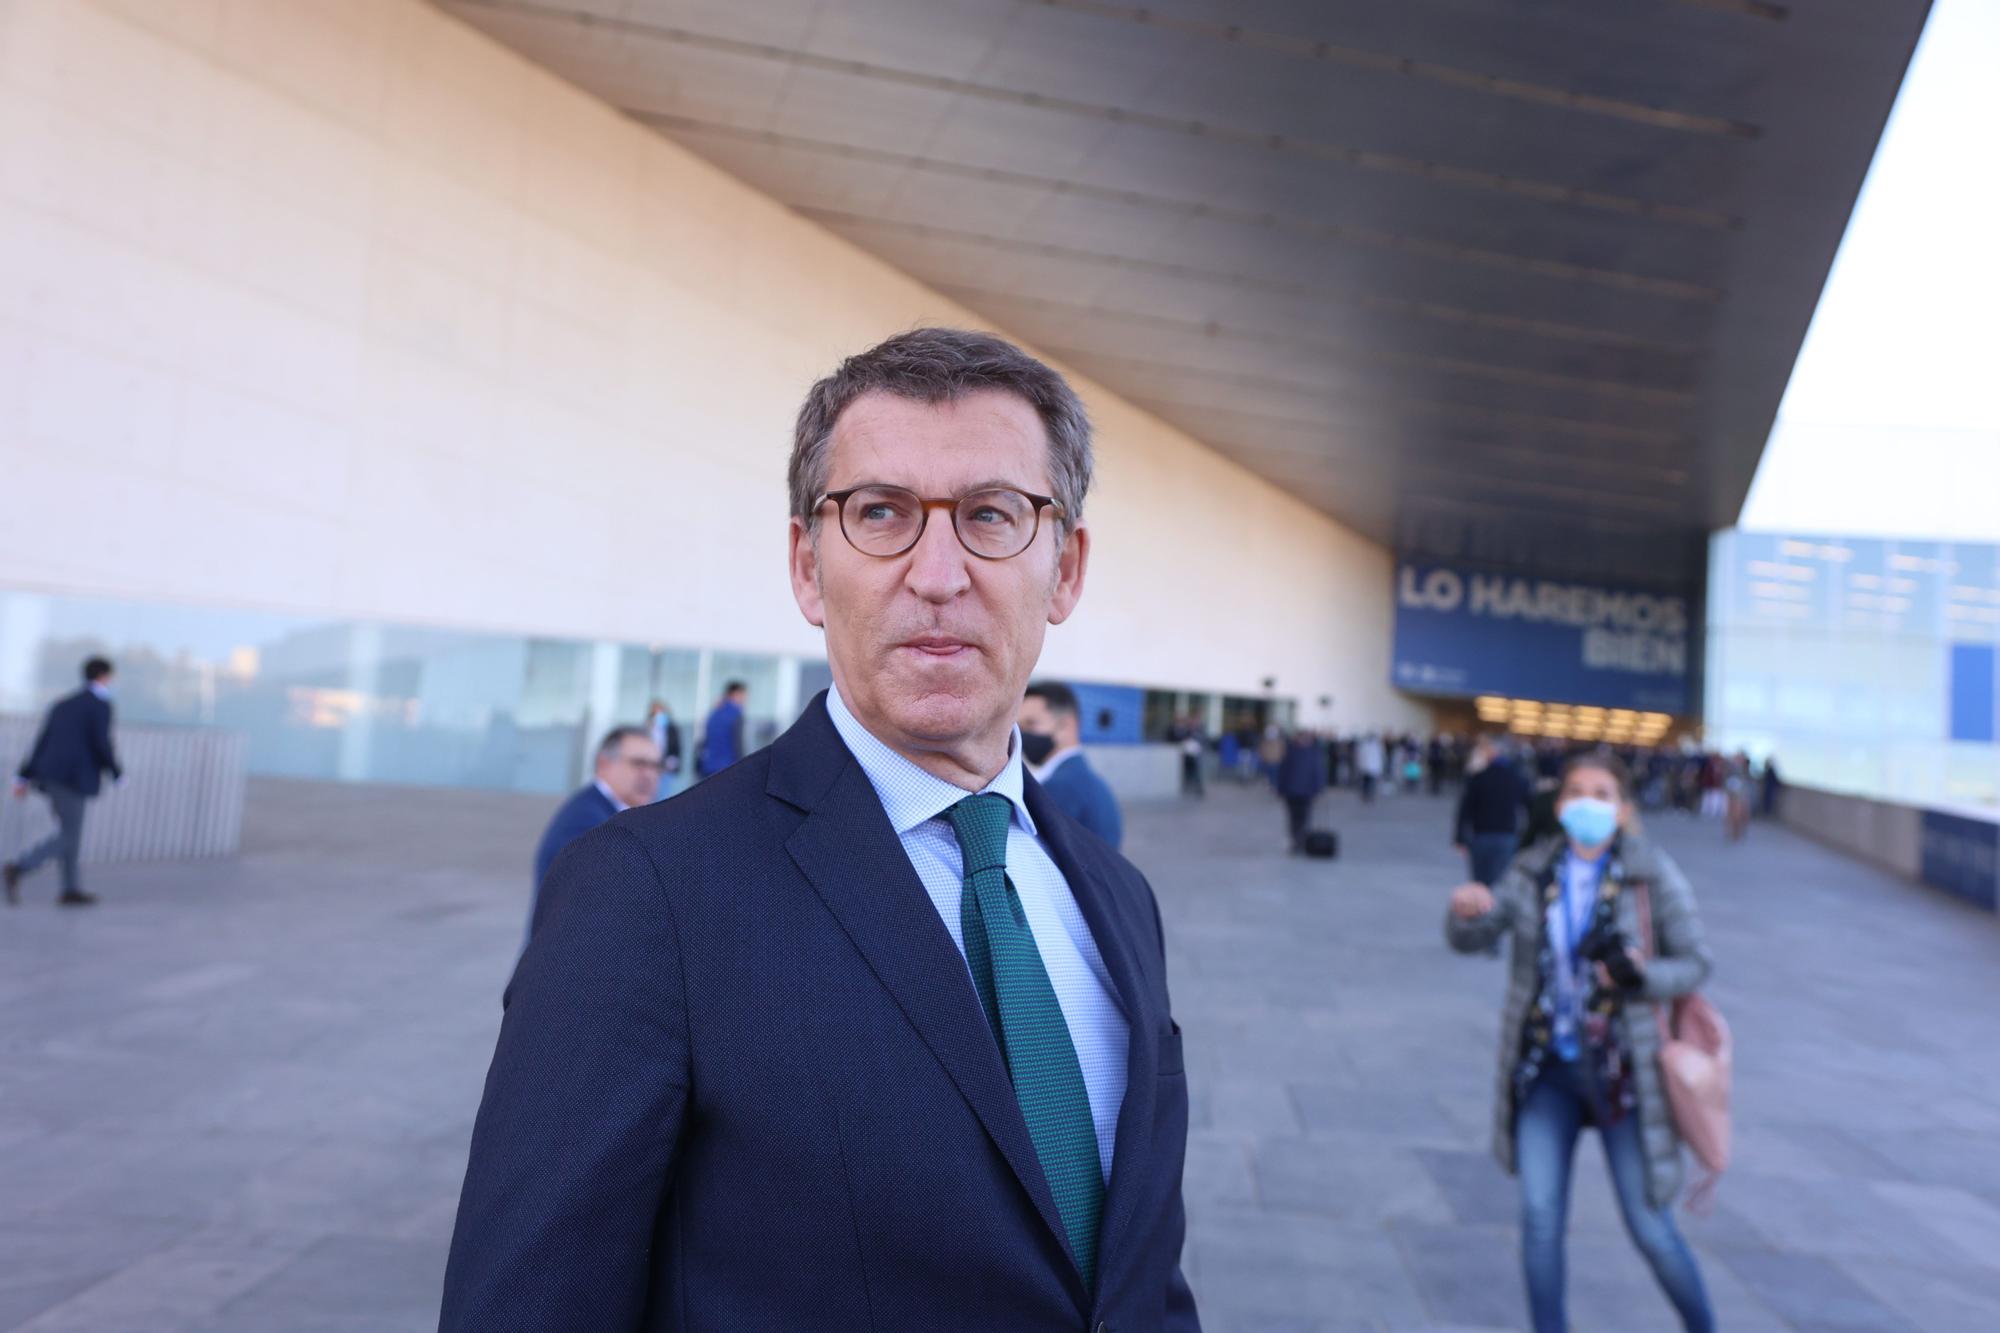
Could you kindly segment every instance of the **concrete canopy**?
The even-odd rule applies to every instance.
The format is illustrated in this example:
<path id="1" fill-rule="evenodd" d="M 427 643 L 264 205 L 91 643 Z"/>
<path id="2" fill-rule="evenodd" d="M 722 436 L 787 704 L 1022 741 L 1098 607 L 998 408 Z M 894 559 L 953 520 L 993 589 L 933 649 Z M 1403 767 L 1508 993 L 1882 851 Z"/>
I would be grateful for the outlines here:
<path id="1" fill-rule="evenodd" d="M 439 0 L 443 7 L 1220 450 L 1371 538 L 1410 552 L 1565 574 L 1688 586 L 1699 579 L 1707 531 L 1736 520 L 1827 272 L 1928 10 L 1928 0 L 1645 0 L 1641 2 L 1473 0 L 1154 0 L 1145 7 L 1102 0 Z"/>

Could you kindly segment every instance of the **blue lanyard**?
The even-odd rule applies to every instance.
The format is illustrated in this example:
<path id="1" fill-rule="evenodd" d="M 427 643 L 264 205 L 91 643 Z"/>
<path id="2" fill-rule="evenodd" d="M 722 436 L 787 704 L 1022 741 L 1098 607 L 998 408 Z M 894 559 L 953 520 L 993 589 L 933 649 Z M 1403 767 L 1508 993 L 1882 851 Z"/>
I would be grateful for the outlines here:
<path id="1" fill-rule="evenodd" d="M 1560 873 L 1562 884 L 1558 904 L 1558 917 L 1563 929 L 1562 941 L 1564 958 L 1572 975 L 1581 970 L 1575 952 L 1584 931 L 1595 910 L 1605 868 L 1602 860 L 1594 864 L 1594 873 L 1590 878 L 1590 891 L 1585 900 L 1580 914 L 1571 903 L 1572 866 L 1581 859 L 1568 852 Z"/>

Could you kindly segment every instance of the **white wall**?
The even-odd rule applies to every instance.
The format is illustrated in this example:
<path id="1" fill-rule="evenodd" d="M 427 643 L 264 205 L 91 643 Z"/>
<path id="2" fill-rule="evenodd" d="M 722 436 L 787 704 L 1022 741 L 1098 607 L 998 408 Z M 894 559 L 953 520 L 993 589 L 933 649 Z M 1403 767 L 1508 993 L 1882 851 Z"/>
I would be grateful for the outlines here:
<path id="1" fill-rule="evenodd" d="M 0 0 L 0 583 L 21 587 L 544 633 L 814 654 L 819 640 L 792 607 L 783 569 L 784 471 L 791 418 L 807 384 L 844 355 L 916 322 L 984 322 L 418 0 Z M 1388 687 L 1391 566 L 1386 552 L 1094 385 L 1078 382 L 1100 425 L 1100 487 L 1089 504 L 1097 556 L 1083 611 L 1050 639 L 1047 668 L 1078 676 L 1254 694 L 1266 675 L 1287 695 L 1338 697 L 1332 721 L 1402 724 L 1419 712 Z"/>

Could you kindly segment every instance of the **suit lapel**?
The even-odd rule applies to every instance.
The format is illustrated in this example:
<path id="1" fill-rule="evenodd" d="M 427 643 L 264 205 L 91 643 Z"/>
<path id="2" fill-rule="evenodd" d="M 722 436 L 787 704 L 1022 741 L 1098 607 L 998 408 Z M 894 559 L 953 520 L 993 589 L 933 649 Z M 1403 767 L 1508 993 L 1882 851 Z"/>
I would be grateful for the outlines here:
<path id="1" fill-rule="evenodd" d="M 861 766 L 853 760 L 826 713 L 823 695 L 774 747 L 770 793 L 809 812 L 786 844 L 789 854 L 973 1110 L 1066 1254 L 1065 1232 L 997 1046 L 978 1001 L 964 961 L 909 860 Z M 1067 1270 L 1073 1295 L 1088 1302 L 1074 1266 Z"/>
<path id="2" fill-rule="evenodd" d="M 1117 1124 L 1112 1166 L 1100 1228 L 1098 1274 L 1110 1272 L 1142 1187 L 1157 1103 L 1161 1037 L 1169 1018 L 1152 1003 L 1146 968 L 1131 947 L 1132 940 L 1146 936 L 1141 923 L 1127 921 L 1103 882 L 1089 870 L 1072 841 L 1072 824 L 1056 810 L 1039 783 L 1029 776 L 1024 795 L 1038 833 L 1077 901 L 1101 956 L 1129 1028 L 1127 1082 Z"/>

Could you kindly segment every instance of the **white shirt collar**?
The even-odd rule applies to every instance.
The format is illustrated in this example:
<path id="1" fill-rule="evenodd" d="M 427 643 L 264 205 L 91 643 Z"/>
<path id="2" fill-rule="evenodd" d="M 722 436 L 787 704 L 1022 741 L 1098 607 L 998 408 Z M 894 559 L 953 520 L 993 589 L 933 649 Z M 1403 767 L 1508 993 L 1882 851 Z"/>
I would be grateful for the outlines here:
<path id="1" fill-rule="evenodd" d="M 828 688 L 827 707 L 834 726 L 872 784 L 898 837 L 943 813 L 972 793 L 928 772 L 875 737 L 849 711 L 836 688 Z M 981 791 L 1004 795 L 1012 806 L 1015 822 L 1031 836 L 1037 831 L 1025 804 L 1022 764 L 1018 727 L 1010 737 L 1008 763 Z"/>
<path id="2" fill-rule="evenodd" d="M 627 804 L 620 800 L 610 788 L 600 779 L 594 779 L 593 784 L 596 788 L 611 804 L 616 812 L 622 812 L 630 808 Z"/>
<path id="3" fill-rule="evenodd" d="M 1062 764 L 1072 757 L 1083 754 L 1083 748 L 1080 744 L 1057 750 L 1041 765 L 1033 766 L 1031 770 L 1038 781 L 1046 782 Z"/>

